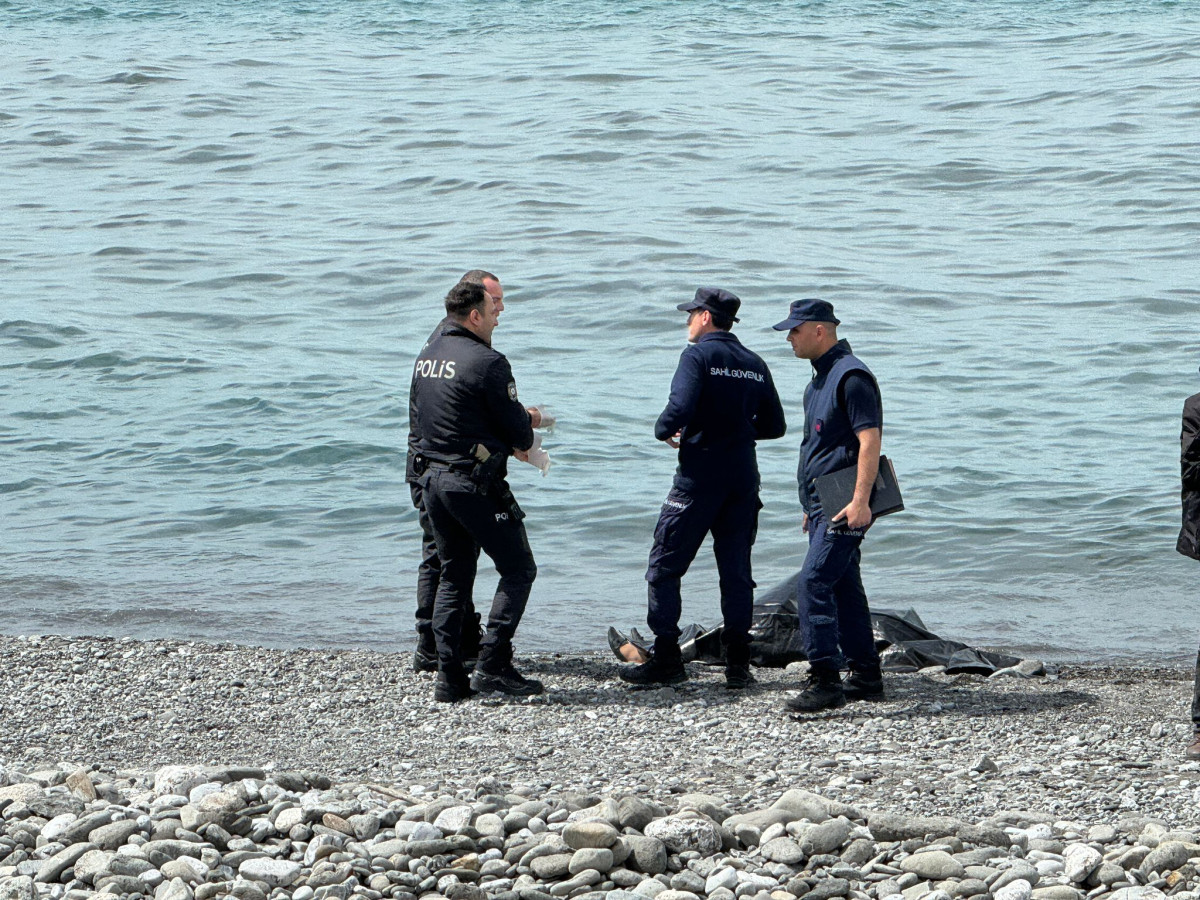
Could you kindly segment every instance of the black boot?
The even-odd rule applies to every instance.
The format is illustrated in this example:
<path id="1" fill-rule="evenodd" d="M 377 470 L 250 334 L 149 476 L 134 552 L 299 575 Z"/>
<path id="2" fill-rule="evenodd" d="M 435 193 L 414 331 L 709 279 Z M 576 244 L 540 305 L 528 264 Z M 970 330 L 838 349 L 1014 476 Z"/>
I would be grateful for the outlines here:
<path id="1" fill-rule="evenodd" d="M 725 674 L 726 688 L 730 690 L 742 690 L 750 687 L 755 684 L 756 680 L 751 671 L 749 662 L 750 656 L 749 646 L 744 644 L 731 644 L 725 648 L 726 664 Z"/>
<path id="2" fill-rule="evenodd" d="M 493 646 L 482 648 L 479 661 L 471 678 L 471 688 L 481 693 L 501 693 L 511 696 L 530 696 L 543 693 L 545 689 L 543 684 L 538 680 L 524 677 L 512 664 L 512 651 L 510 646 L 503 648 Z"/>
<path id="3" fill-rule="evenodd" d="M 436 702 L 449 703 L 455 703 L 469 699 L 479 693 L 469 685 L 465 672 L 452 676 L 439 672 L 435 685 L 433 698 Z"/>
<path id="4" fill-rule="evenodd" d="M 676 643 L 659 639 L 655 641 L 653 654 L 647 663 L 623 668 L 619 670 L 619 677 L 628 683 L 639 686 L 665 685 L 678 684 L 687 680 L 688 676 L 682 660 L 679 648 Z"/>
<path id="5" fill-rule="evenodd" d="M 810 672 L 807 686 L 800 694 L 790 698 L 786 702 L 787 709 L 794 712 L 809 713 L 845 706 L 846 700 L 838 673 L 836 669 L 821 669 Z"/>
<path id="6" fill-rule="evenodd" d="M 842 689 L 846 700 L 881 701 L 885 699 L 883 687 L 882 674 L 878 666 L 871 670 L 859 671 L 852 669 L 842 682 Z"/>
<path id="7" fill-rule="evenodd" d="M 437 672 L 437 657 L 436 648 L 432 636 L 426 637 L 422 634 L 418 639 L 417 646 L 413 652 L 412 669 L 414 673 L 431 672 Z"/>

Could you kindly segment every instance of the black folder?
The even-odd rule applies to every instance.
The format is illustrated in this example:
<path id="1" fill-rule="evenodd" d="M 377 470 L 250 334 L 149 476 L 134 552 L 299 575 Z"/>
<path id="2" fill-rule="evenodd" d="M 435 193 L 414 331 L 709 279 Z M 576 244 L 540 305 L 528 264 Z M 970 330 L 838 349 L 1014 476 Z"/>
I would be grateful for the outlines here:
<path id="1" fill-rule="evenodd" d="M 853 497 L 857 476 L 857 465 L 816 477 L 815 487 L 823 511 L 830 520 L 849 504 Z M 904 506 L 893 465 L 886 455 L 881 455 L 878 472 L 872 491 L 869 505 L 874 518 L 903 510 Z"/>

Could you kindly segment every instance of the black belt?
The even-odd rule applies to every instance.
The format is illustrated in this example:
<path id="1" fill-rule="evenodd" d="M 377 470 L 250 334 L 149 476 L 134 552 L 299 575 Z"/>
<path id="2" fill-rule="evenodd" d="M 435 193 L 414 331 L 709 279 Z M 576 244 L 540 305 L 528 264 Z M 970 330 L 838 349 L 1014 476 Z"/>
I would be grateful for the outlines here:
<path id="1" fill-rule="evenodd" d="M 436 469 L 466 474 L 470 474 L 474 470 L 475 463 L 466 461 L 447 462 L 426 458 L 426 466 L 431 469 Z"/>

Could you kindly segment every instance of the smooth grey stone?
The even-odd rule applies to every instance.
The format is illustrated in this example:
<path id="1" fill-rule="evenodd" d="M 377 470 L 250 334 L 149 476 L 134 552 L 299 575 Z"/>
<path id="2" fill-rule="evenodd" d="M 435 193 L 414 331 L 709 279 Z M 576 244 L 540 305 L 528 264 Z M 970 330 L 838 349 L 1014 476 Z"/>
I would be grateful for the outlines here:
<path id="1" fill-rule="evenodd" d="M 696 894 L 704 893 L 706 884 L 705 879 L 696 873 L 686 869 L 672 876 L 670 886 L 672 890 L 681 891 L 685 891 Z"/>
<path id="2" fill-rule="evenodd" d="M 956 834 L 964 823 L 949 817 L 930 817 L 884 812 L 873 812 L 868 815 L 868 826 L 874 839 L 879 842 L 901 841 L 916 838 L 924 838 L 929 835 L 939 837 Z"/>
<path id="3" fill-rule="evenodd" d="M 689 891 L 684 891 L 671 889 L 667 889 L 656 896 L 661 900 L 700 900 L 697 895 Z"/>
<path id="4" fill-rule="evenodd" d="M 163 864 L 159 869 L 164 878 L 168 880 L 179 879 L 190 885 L 205 881 L 211 868 L 201 861 L 191 857 L 181 857 Z"/>
<path id="5" fill-rule="evenodd" d="M 941 881 L 952 878 L 962 878 L 965 873 L 965 867 L 947 852 L 938 850 L 916 853 L 899 862 L 899 868 L 904 872 L 912 872 L 920 878 Z"/>
<path id="6" fill-rule="evenodd" d="M 640 831 L 654 819 L 655 813 L 651 805 L 636 797 L 624 797 L 618 803 L 617 808 L 619 828 L 633 828 Z"/>
<path id="7" fill-rule="evenodd" d="M 1024 861 L 1020 861 L 1012 866 L 1000 872 L 998 876 L 990 882 L 989 889 L 994 894 L 1010 883 L 1019 880 L 1027 881 L 1031 887 L 1037 884 L 1040 879 L 1040 874 L 1035 867 Z"/>
<path id="8" fill-rule="evenodd" d="M 846 818 L 837 818 L 817 824 L 805 830 L 799 842 L 800 848 L 809 856 L 838 852 L 848 839 L 853 826 Z"/>
<path id="9" fill-rule="evenodd" d="M 561 878 L 569 873 L 572 855 L 565 852 L 537 857 L 531 861 L 530 866 L 535 876 L 544 881 Z"/>
<path id="10" fill-rule="evenodd" d="M 841 854 L 842 862 L 852 866 L 859 867 L 871 860 L 876 854 L 876 844 L 871 840 L 864 838 L 859 838 L 852 841 Z"/>
<path id="11" fill-rule="evenodd" d="M 1167 841 L 1161 843 L 1148 854 L 1143 861 L 1140 868 L 1143 873 L 1158 872 L 1163 874 L 1180 868 L 1193 856 L 1200 856 L 1200 847 L 1193 844 L 1186 844 L 1180 841 Z"/>
<path id="12" fill-rule="evenodd" d="M 152 840 L 142 845 L 140 849 L 147 859 L 153 862 L 152 854 L 158 854 L 168 859 L 175 859 L 181 856 L 192 856 L 196 858 L 200 857 L 201 849 L 198 844 L 186 841 L 170 839 L 171 840 Z"/>
<path id="13" fill-rule="evenodd" d="M 223 864 L 227 865 L 236 870 L 240 869 L 241 865 L 246 862 L 253 860 L 267 858 L 267 853 L 257 850 L 241 850 L 228 853 L 223 856 Z"/>
<path id="14" fill-rule="evenodd" d="M 83 854 L 73 865 L 75 877 L 87 884 L 92 884 L 97 876 L 109 871 L 109 864 L 116 854 L 112 852 L 99 849 L 95 849 Z"/>
<path id="15" fill-rule="evenodd" d="M 1006 883 L 998 889 L 993 886 L 991 892 L 994 900 L 1031 900 L 1032 894 L 1032 883 L 1025 879 L 1016 879 Z"/>
<path id="16" fill-rule="evenodd" d="M 170 881 L 165 881 L 159 885 L 154 894 L 154 900 L 194 900 L 194 893 L 182 879 L 177 878 Z"/>
<path id="17" fill-rule="evenodd" d="M 94 845 L 86 842 L 69 846 L 42 862 L 33 880 L 37 883 L 53 883 L 58 881 L 60 877 L 65 871 L 73 866 L 75 862 L 91 850 L 99 849 Z"/>
<path id="18" fill-rule="evenodd" d="M 1045 887 L 1035 888 L 1032 892 L 1032 900 L 1083 900 L 1083 892 L 1068 885 L 1050 885 Z"/>
<path id="19" fill-rule="evenodd" d="M 107 810 L 86 815 L 61 830 L 59 840 L 63 843 L 68 845 L 90 840 L 90 832 L 110 822 L 113 814 Z"/>
<path id="20" fill-rule="evenodd" d="M 965 867 L 984 865 L 994 859 L 1006 857 L 1005 852 L 997 846 L 988 846 L 953 854 L 954 859 L 961 863 Z"/>
<path id="21" fill-rule="evenodd" d="M 607 848 L 600 848 L 586 847 L 578 850 L 571 857 L 568 871 L 573 875 L 588 869 L 594 869 L 602 873 L 608 873 L 614 866 L 614 856 L 611 850 Z"/>
<path id="22" fill-rule="evenodd" d="M 636 835 L 625 835 L 623 839 L 628 843 L 631 849 L 631 856 L 626 862 L 627 866 L 631 865 L 636 870 L 650 875 L 654 875 L 666 872 L 668 867 L 668 854 L 665 845 L 660 841 L 654 838 Z"/>
<path id="23" fill-rule="evenodd" d="M 565 897 L 580 888 L 592 886 L 602 881 L 603 877 L 600 873 L 594 870 L 585 870 L 566 880 L 557 883 L 550 887 L 549 892 L 552 897 Z"/>
<path id="24" fill-rule="evenodd" d="M 719 823 L 730 817 L 733 813 L 724 803 L 723 798 L 701 793 L 686 793 L 677 798 L 676 812 L 686 809 L 692 809 Z"/>
<path id="25" fill-rule="evenodd" d="M 966 878 L 958 883 L 953 893 L 961 897 L 969 897 L 979 894 L 987 893 L 988 887 L 984 881 L 972 878 Z"/>
<path id="26" fill-rule="evenodd" d="M 805 858 L 805 853 L 795 841 L 787 837 L 778 837 L 762 844 L 759 851 L 763 858 L 769 861 L 791 866 L 801 863 Z"/>
<path id="27" fill-rule="evenodd" d="M 721 866 L 712 871 L 705 881 L 704 893 L 711 895 L 717 888 L 732 891 L 738 886 L 738 870 L 728 866 Z"/>
<path id="28" fill-rule="evenodd" d="M 145 893 L 155 886 L 135 876 L 113 874 L 97 876 L 94 881 L 94 886 L 97 891 L 122 895 L 134 893 Z"/>
<path id="29" fill-rule="evenodd" d="M 135 820 L 119 820 L 119 821 L 102 824 L 90 831 L 87 836 L 88 841 L 96 845 L 99 849 L 115 851 L 135 834 L 139 833 L 141 829 Z"/>
<path id="30" fill-rule="evenodd" d="M 570 813 L 567 821 L 576 822 L 595 820 L 602 820 L 615 826 L 619 825 L 619 810 L 617 802 L 611 798 L 606 798 L 599 803 Z"/>
<path id="31" fill-rule="evenodd" d="M 756 830 L 760 833 L 774 824 L 786 824 L 803 817 L 785 808 L 771 808 L 730 816 L 722 824 L 740 837 L 740 830 L 742 826 L 748 826 Z"/>
<path id="32" fill-rule="evenodd" d="M 831 898 L 848 896 L 850 889 L 850 884 L 847 880 L 838 878 L 819 879 L 805 896 L 806 900 L 827 900 Z"/>
<path id="33" fill-rule="evenodd" d="M 833 800 L 803 789 L 792 789 L 787 791 L 772 805 L 773 809 L 787 810 L 795 819 L 806 818 L 814 822 L 820 822 L 830 818 L 843 817 L 853 820 L 865 818 L 863 814 L 857 807 L 838 801 Z"/>
<path id="34" fill-rule="evenodd" d="M 1159 889 L 1147 885 L 1145 886 L 1133 886 L 1120 889 L 1110 894 L 1108 900 L 1162 900 L 1166 895 Z"/>
<path id="35" fill-rule="evenodd" d="M 1100 852 L 1087 844 L 1073 844 L 1065 849 L 1063 856 L 1064 873 L 1071 882 L 1078 883 L 1084 882 L 1099 866 L 1103 860 Z"/>
<path id="36" fill-rule="evenodd" d="M 288 859 L 248 859 L 238 867 L 238 873 L 241 877 L 248 878 L 252 881 L 264 881 L 274 888 L 286 888 L 300 877 L 301 867 L 299 863 L 294 863 Z"/>
<path id="37" fill-rule="evenodd" d="M 578 850 L 586 848 L 608 848 L 617 840 L 620 835 L 616 828 L 607 822 L 595 821 L 571 822 L 564 827 L 561 835 L 567 846 L 574 850 Z"/>

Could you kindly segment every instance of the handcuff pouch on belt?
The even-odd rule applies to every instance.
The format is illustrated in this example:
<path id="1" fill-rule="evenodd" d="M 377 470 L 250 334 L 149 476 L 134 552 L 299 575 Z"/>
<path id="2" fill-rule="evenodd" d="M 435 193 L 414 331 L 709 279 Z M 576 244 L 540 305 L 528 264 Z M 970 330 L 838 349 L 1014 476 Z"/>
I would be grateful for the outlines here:
<path id="1" fill-rule="evenodd" d="M 506 458 L 503 454 L 492 454 L 482 443 L 477 443 L 473 449 L 473 455 L 476 461 L 470 475 L 472 481 L 481 486 L 505 508 L 514 521 L 520 521 L 525 518 L 525 514 L 518 504 L 507 483 L 501 475 L 501 471 Z"/>

